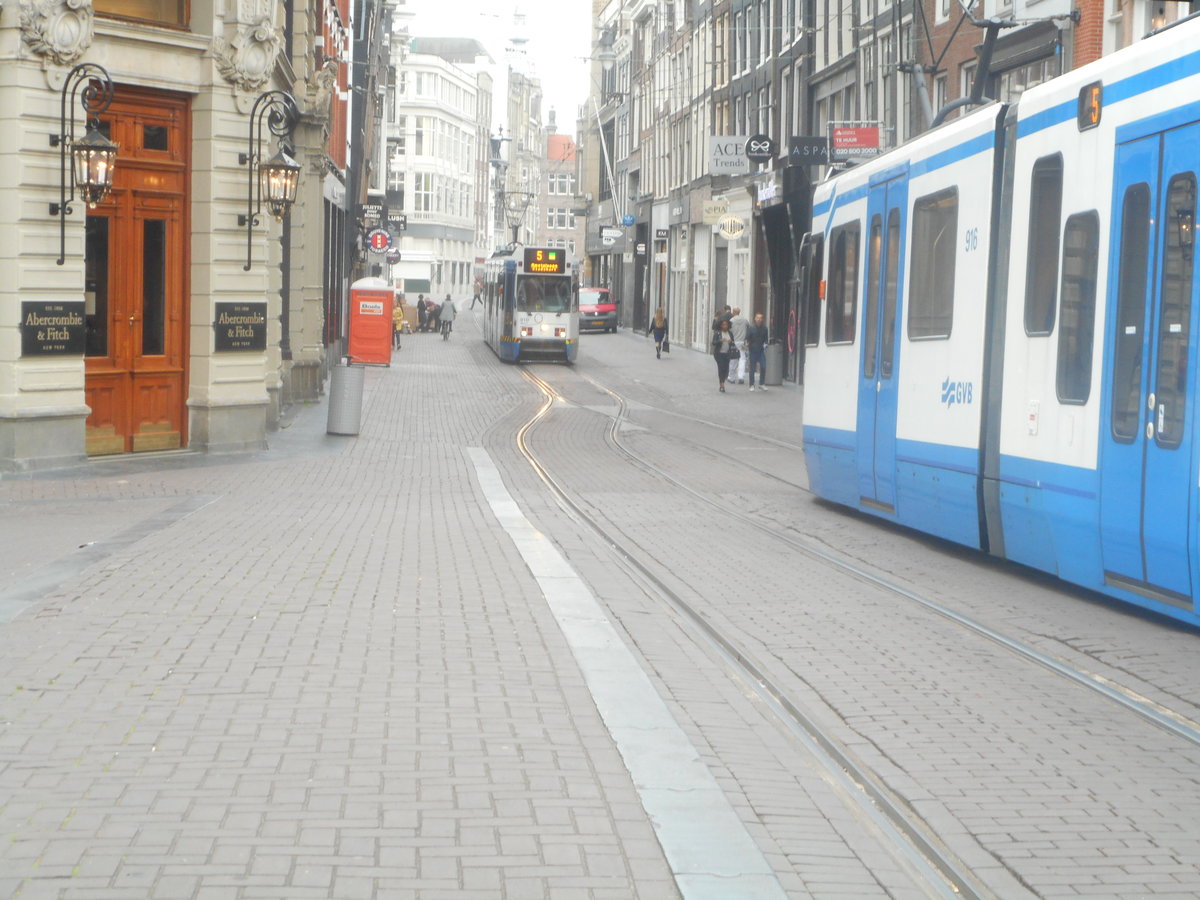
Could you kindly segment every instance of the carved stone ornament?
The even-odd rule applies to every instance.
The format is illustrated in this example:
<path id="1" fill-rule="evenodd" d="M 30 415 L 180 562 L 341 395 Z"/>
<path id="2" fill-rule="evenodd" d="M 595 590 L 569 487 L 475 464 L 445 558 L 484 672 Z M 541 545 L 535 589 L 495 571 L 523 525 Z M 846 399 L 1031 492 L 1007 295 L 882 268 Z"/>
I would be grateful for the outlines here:
<path id="1" fill-rule="evenodd" d="M 330 102 L 337 87 L 338 70 L 336 61 L 326 60 L 324 64 L 311 78 L 297 80 L 294 86 L 293 92 L 301 112 L 305 116 L 327 121 L 330 115 Z"/>
<path id="2" fill-rule="evenodd" d="M 282 46 L 282 39 L 275 26 L 269 5 L 252 2 L 238 3 L 238 21 L 232 24 L 236 31 L 233 39 L 228 41 L 220 37 L 214 39 L 214 48 L 218 70 L 225 79 L 245 91 L 257 91 L 269 80 L 274 68 L 276 58 Z"/>
<path id="3" fill-rule="evenodd" d="M 20 23 L 22 39 L 33 53 L 59 65 L 70 65 L 76 62 L 92 44 L 94 33 L 94 14 L 90 0 L 21 0 Z"/>

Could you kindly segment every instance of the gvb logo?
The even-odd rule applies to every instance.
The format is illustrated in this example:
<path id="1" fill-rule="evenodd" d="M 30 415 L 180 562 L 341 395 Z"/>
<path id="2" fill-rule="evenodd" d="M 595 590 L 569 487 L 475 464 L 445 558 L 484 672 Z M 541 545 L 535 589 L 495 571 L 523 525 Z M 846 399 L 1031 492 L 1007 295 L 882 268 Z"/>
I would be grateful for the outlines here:
<path id="1" fill-rule="evenodd" d="M 941 402 L 949 408 L 957 404 L 964 405 L 973 403 L 973 382 L 954 381 L 948 377 L 941 383 Z"/>

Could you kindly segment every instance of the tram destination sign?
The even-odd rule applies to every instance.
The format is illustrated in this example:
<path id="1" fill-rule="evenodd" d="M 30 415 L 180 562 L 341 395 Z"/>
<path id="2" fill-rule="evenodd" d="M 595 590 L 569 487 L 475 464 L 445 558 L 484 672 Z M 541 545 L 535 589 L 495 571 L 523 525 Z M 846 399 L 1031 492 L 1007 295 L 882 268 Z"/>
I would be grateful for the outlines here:
<path id="1" fill-rule="evenodd" d="M 216 351 L 262 351 L 266 350 L 267 314 L 267 304 L 262 302 L 216 302 L 214 327 Z"/>
<path id="2" fill-rule="evenodd" d="M 65 355 L 82 355 L 85 351 L 85 303 L 81 301 L 36 301 L 21 303 L 21 353 L 22 357 Z"/>

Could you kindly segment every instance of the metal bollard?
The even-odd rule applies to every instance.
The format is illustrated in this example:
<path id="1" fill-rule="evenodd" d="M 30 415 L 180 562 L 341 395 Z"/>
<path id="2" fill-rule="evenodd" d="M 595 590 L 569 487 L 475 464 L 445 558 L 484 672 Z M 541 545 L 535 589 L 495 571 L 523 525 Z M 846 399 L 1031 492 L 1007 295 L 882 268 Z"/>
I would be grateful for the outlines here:
<path id="1" fill-rule="evenodd" d="M 777 342 L 771 342 L 765 348 L 765 373 L 763 379 L 764 384 L 775 386 L 782 384 L 783 376 L 783 345 Z"/>
<path id="2" fill-rule="evenodd" d="M 360 431 L 363 388 L 365 373 L 364 367 L 351 365 L 348 357 L 331 369 L 327 426 L 327 433 L 339 435 L 358 435 Z"/>

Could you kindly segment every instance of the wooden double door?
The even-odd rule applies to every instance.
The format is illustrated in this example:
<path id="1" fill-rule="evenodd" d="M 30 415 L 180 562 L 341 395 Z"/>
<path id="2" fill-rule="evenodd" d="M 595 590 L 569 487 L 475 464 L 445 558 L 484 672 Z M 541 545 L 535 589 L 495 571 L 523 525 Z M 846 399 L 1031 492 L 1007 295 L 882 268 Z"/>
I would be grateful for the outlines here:
<path id="1" fill-rule="evenodd" d="M 90 455 L 180 448 L 186 444 L 187 276 L 188 194 L 190 137 L 188 100 L 179 95 L 118 86 L 112 104 L 103 117 L 102 128 L 120 147 L 115 168 L 113 189 L 106 201 L 86 213 L 86 320 L 85 395 L 91 413 L 87 421 L 87 450 Z"/>

